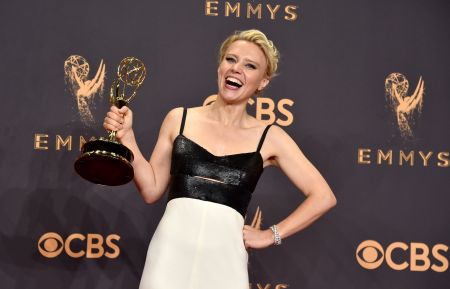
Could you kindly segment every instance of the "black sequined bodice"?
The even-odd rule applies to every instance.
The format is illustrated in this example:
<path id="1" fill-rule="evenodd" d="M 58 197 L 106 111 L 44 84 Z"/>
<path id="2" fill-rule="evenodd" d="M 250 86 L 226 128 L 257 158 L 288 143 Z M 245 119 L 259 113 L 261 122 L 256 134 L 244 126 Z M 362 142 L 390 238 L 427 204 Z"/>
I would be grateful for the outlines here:
<path id="1" fill-rule="evenodd" d="M 259 152 L 263 142 L 269 126 L 266 127 L 259 143 L 257 150 L 253 152 L 243 153 L 221 156 L 214 155 L 195 142 L 186 137 L 182 134 L 186 116 L 186 109 L 184 109 L 182 123 L 180 129 L 180 134 L 175 138 L 173 146 L 171 165 L 171 179 L 168 200 L 176 198 L 185 197 L 218 203 L 231 207 L 238 211 L 241 215 L 245 216 L 252 194 L 263 171 L 263 161 L 260 152 Z"/>

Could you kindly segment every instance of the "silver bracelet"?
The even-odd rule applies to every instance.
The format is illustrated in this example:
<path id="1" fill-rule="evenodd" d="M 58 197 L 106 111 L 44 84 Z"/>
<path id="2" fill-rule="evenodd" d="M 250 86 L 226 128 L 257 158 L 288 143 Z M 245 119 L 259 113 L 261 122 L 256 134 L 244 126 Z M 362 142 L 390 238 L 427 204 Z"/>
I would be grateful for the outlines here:
<path id="1" fill-rule="evenodd" d="M 274 237 L 274 245 L 281 245 L 282 243 L 282 241 L 276 225 L 273 225 L 269 228 L 272 230 Z"/>

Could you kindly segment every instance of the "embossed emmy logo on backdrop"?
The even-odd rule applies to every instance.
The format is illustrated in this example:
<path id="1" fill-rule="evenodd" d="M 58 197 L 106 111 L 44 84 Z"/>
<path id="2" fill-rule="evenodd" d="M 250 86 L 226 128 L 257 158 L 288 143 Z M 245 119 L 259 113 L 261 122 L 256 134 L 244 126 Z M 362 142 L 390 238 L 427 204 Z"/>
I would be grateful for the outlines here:
<path id="1" fill-rule="evenodd" d="M 74 166 L 76 171 L 80 176 L 93 183 L 114 186 L 126 184 L 134 178 L 134 172 L 131 163 L 133 159 L 133 154 L 131 150 L 117 141 L 115 131 L 110 131 L 107 139 L 103 138 L 85 143 L 81 151 L 81 155 L 76 161 Z M 146 75 L 146 70 L 143 62 L 133 57 L 127 57 L 121 61 L 118 67 L 117 78 L 112 84 L 110 92 L 110 104 L 120 108 L 127 104 L 136 96 L 137 90 L 142 84 Z"/>
<path id="2" fill-rule="evenodd" d="M 405 76 L 399 73 L 392 73 L 385 79 L 385 85 L 386 97 L 387 97 L 392 110 L 396 113 L 398 126 L 402 138 L 407 139 L 413 137 L 413 132 L 411 127 L 415 120 L 414 117 L 414 112 L 421 113 L 424 93 L 424 82 L 421 76 L 414 92 L 411 96 L 407 95 L 409 87 L 409 83 Z"/>
<path id="3" fill-rule="evenodd" d="M 105 65 L 102 59 L 93 79 L 88 79 L 90 68 L 88 61 L 83 57 L 79 55 L 71 55 L 64 61 L 64 69 L 66 81 L 72 93 L 76 98 L 78 109 L 82 122 L 88 125 L 94 124 L 94 119 L 90 107 L 93 103 L 96 94 L 102 97 L 105 76 Z"/>

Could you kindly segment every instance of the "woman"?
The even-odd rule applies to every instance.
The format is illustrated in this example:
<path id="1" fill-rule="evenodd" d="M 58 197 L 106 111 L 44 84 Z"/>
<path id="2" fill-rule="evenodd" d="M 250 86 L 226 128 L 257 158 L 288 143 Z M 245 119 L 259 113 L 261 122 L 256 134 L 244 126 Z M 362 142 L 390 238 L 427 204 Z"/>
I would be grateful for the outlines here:
<path id="1" fill-rule="evenodd" d="M 281 240 L 305 228 L 336 204 L 336 200 L 327 183 L 283 129 L 277 126 L 269 126 L 249 115 L 246 110 L 248 100 L 267 86 L 277 70 L 278 52 L 272 42 L 259 30 L 247 30 L 233 34 L 225 40 L 221 47 L 219 56 L 217 100 L 211 105 L 186 109 L 176 108 L 170 111 L 164 119 L 156 145 L 148 162 L 138 148 L 132 128 L 132 111 L 126 107 L 112 107 L 104 121 L 104 129 L 117 131 L 119 141 L 132 150 L 135 157 L 133 163 L 135 174 L 134 180 L 141 195 L 147 203 L 152 203 L 161 198 L 169 187 L 169 200 L 163 217 L 150 243 L 140 289 L 179 289 L 183 288 L 200 289 L 243 289 L 249 286 L 246 248 L 262 248 L 281 243 Z M 307 196 L 306 200 L 284 220 L 268 229 L 260 230 L 244 225 L 244 217 L 253 191 L 264 167 L 277 166 L 285 173 L 297 188 Z"/>

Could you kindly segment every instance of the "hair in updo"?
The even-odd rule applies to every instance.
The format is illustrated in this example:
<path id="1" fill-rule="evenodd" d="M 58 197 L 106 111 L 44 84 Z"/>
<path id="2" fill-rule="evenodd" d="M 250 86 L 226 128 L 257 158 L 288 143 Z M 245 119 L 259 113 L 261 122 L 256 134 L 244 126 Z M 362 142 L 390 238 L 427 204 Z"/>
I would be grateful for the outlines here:
<path id="1" fill-rule="evenodd" d="M 257 45 L 263 52 L 267 61 L 267 67 L 266 74 L 269 78 L 275 76 L 277 70 L 279 58 L 279 53 L 272 41 L 268 39 L 264 33 L 260 31 L 255 29 L 250 29 L 252 30 L 238 31 L 228 37 L 222 44 L 220 48 L 219 55 L 219 64 L 223 61 L 226 52 L 230 45 L 234 42 L 240 40 L 248 41 Z"/>

